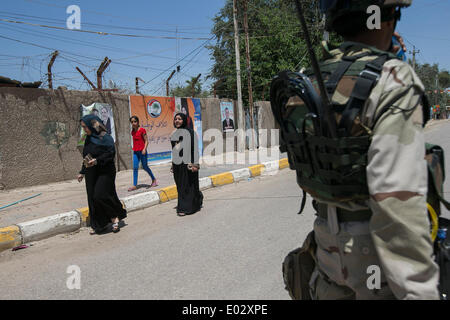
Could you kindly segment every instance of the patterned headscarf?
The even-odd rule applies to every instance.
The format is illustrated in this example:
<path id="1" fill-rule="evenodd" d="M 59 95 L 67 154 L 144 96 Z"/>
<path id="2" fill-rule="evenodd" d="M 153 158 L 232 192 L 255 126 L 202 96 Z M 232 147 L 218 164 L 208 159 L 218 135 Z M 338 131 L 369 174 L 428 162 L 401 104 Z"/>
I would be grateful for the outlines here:
<path id="1" fill-rule="evenodd" d="M 88 127 L 92 134 L 86 137 L 86 142 L 91 142 L 95 144 L 100 146 L 104 146 L 110 149 L 110 148 L 114 149 L 114 141 L 112 137 L 108 134 L 104 125 L 101 119 L 97 116 L 90 114 L 85 116 L 80 120 Z"/>

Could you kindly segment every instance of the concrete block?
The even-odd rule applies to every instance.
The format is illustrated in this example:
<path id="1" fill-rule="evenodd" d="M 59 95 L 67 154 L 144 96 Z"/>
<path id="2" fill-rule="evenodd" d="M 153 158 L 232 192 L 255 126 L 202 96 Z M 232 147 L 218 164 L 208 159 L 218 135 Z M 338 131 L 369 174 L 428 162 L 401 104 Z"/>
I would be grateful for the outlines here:
<path id="1" fill-rule="evenodd" d="M 276 161 L 271 161 L 263 163 L 264 167 L 265 167 L 263 171 L 262 170 L 262 175 L 274 175 L 278 173 L 279 169 L 279 160 L 274 160 Z"/>
<path id="2" fill-rule="evenodd" d="M 212 188 L 213 186 L 211 178 L 208 177 L 204 177 L 199 179 L 199 188 L 201 191 L 207 189 Z"/>
<path id="3" fill-rule="evenodd" d="M 261 175 L 261 174 L 265 167 L 261 164 L 253 166 L 252 166 L 248 168 L 250 170 L 251 174 L 252 178 L 253 177 Z"/>
<path id="4" fill-rule="evenodd" d="M 87 207 L 82 208 L 76 209 L 77 212 L 79 212 L 81 220 L 81 226 L 85 227 L 88 226 L 89 226 L 89 208 Z"/>
<path id="5" fill-rule="evenodd" d="M 233 176 L 230 172 L 226 172 L 224 173 L 223 173 L 211 176 L 210 177 L 212 181 L 212 183 L 215 187 L 227 184 L 230 184 L 234 182 L 234 180 Z"/>
<path id="6" fill-rule="evenodd" d="M 81 227 L 81 219 L 80 214 L 76 211 L 68 212 L 37 219 L 22 223 L 18 223 L 17 225 L 20 229 L 22 234 L 23 243 L 44 239 L 58 234 L 71 232 L 77 230 Z"/>
<path id="7" fill-rule="evenodd" d="M 159 199 L 161 203 L 169 201 L 178 198 L 178 195 L 176 185 L 174 185 L 158 190 Z"/>
<path id="8" fill-rule="evenodd" d="M 233 175 L 234 181 L 235 182 L 243 180 L 247 180 L 251 175 L 250 171 L 248 168 L 244 168 L 242 169 L 234 170 L 230 172 Z"/>
<path id="9" fill-rule="evenodd" d="M 284 159 L 280 159 L 279 162 L 279 168 L 282 169 L 287 168 L 289 167 L 289 163 L 287 158 L 282 158 Z"/>
<path id="10" fill-rule="evenodd" d="M 13 248 L 22 244 L 22 238 L 20 230 L 18 226 L 10 226 L 8 227 L 0 228 L 0 251 L 7 250 L 5 249 Z"/>
<path id="11" fill-rule="evenodd" d="M 126 210 L 129 212 L 149 207 L 160 203 L 160 199 L 157 191 L 150 191 L 150 192 L 146 192 L 126 197 L 121 199 L 123 202 Z"/>

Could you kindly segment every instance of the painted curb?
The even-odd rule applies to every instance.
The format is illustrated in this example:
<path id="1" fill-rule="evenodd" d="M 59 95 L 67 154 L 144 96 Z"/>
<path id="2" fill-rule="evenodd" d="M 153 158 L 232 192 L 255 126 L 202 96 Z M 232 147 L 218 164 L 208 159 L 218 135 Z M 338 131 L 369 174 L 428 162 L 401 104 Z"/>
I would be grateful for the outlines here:
<path id="1" fill-rule="evenodd" d="M 242 181 L 243 180 L 247 180 L 251 175 L 250 171 L 248 168 L 245 168 L 236 170 L 230 172 L 233 176 L 234 182 Z"/>
<path id="2" fill-rule="evenodd" d="M 81 226 L 84 227 L 88 226 L 89 224 L 89 208 L 87 207 L 83 207 L 85 208 L 80 208 L 75 210 L 80 214 L 81 222 Z"/>
<path id="3" fill-rule="evenodd" d="M 262 175 L 274 175 L 278 173 L 279 169 L 279 160 L 274 160 L 276 161 L 272 161 L 263 163 L 264 167 L 264 169 L 261 174 Z"/>
<path id="4" fill-rule="evenodd" d="M 125 209 L 129 212 L 137 210 L 155 205 L 160 203 L 160 197 L 157 191 L 151 191 L 134 195 L 126 197 L 122 199 Z"/>
<path id="5" fill-rule="evenodd" d="M 13 248 L 22 244 L 47 238 L 62 233 L 72 232 L 89 225 L 89 208 L 85 207 L 68 212 L 54 215 L 21 223 L 11 226 L 0 228 L 0 252 L 7 249 Z M 280 169 L 289 168 L 288 158 L 278 160 L 272 161 L 246 168 L 239 169 L 199 179 L 199 184 L 200 190 L 203 190 L 244 180 L 251 177 L 276 174 Z M 131 196 L 121 199 L 121 202 L 128 212 L 139 210 L 172 200 L 178 198 L 176 184 L 159 190 L 146 192 Z"/>
<path id="6" fill-rule="evenodd" d="M 81 220 L 80 213 L 76 211 L 68 212 L 37 219 L 22 223 L 18 223 L 17 225 L 20 229 L 21 235 L 22 235 L 23 243 L 44 239 L 60 233 L 65 233 L 75 231 L 81 227 Z"/>
<path id="7" fill-rule="evenodd" d="M 199 189 L 202 191 L 213 187 L 212 181 L 210 177 L 199 178 Z"/>
<path id="8" fill-rule="evenodd" d="M 260 176 L 265 167 L 264 166 L 263 164 L 258 164 L 260 165 L 255 165 L 248 168 L 249 169 L 251 173 L 251 177 Z"/>
<path id="9" fill-rule="evenodd" d="M 7 250 L 5 249 L 13 248 L 22 244 L 22 237 L 20 232 L 20 228 L 17 226 L 10 226 L 8 227 L 0 228 L 0 251 Z"/>
<path id="10" fill-rule="evenodd" d="M 219 174 L 211 176 L 210 176 L 213 186 L 215 187 L 227 184 L 230 184 L 234 182 L 234 178 L 232 174 L 230 172 L 227 172 Z"/>
<path id="11" fill-rule="evenodd" d="M 282 158 L 284 159 L 280 159 L 279 162 L 279 168 L 281 169 L 288 168 L 289 166 L 289 162 L 287 158 Z"/>
<path id="12" fill-rule="evenodd" d="M 158 190 L 158 192 L 160 203 L 168 202 L 168 201 L 179 198 L 178 197 L 178 195 L 176 185 L 174 185 Z"/>

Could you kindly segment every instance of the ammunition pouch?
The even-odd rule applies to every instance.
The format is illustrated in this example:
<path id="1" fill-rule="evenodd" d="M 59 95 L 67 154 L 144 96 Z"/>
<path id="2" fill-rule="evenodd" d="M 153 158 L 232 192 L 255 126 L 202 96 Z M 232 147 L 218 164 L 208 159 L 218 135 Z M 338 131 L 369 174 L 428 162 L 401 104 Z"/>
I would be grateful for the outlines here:
<path id="1" fill-rule="evenodd" d="M 448 232 L 447 233 L 445 239 L 440 239 L 434 243 L 435 262 L 438 264 L 440 269 L 440 273 L 439 290 L 442 300 L 450 300 L 450 236 Z M 450 220 L 440 217 L 439 220 L 439 224 L 440 228 L 445 228 L 450 229 Z"/>
<path id="2" fill-rule="evenodd" d="M 314 231 L 311 231 L 306 238 L 301 248 L 298 248 L 290 252 L 286 257 L 282 265 L 282 270 L 285 288 L 293 300 L 311 300 L 309 282 L 316 264 L 315 255 L 317 245 L 314 238 Z"/>

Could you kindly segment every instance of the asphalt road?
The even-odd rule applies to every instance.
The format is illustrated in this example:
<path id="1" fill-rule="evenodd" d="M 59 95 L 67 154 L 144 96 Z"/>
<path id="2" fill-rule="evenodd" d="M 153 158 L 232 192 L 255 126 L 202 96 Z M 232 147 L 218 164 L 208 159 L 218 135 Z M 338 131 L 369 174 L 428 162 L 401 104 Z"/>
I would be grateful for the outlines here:
<path id="1" fill-rule="evenodd" d="M 300 205 L 300 192 L 295 182 L 295 174 L 289 170 L 283 170 L 274 176 L 268 176 L 204 191 L 204 208 L 193 216 L 177 217 L 174 208 L 176 200 L 147 209 L 130 213 L 120 233 L 90 236 L 87 227 L 74 234 L 55 237 L 37 242 L 29 248 L 13 252 L 8 250 L 0 254 L 0 299 L 254 299 L 290 299 L 284 288 L 281 271 L 281 263 L 288 252 L 301 245 L 312 225 L 314 217 L 308 206 L 303 215 L 296 215 Z M 66 283 L 71 274 L 67 274 L 67 268 L 72 265 L 80 266 L 80 289 L 68 289 Z"/>
<path id="2" fill-rule="evenodd" d="M 282 280 L 281 263 L 288 252 L 300 245 L 311 228 L 314 218 L 309 200 L 303 215 L 296 215 L 300 205 L 300 191 L 296 184 L 294 172 L 284 169 L 276 175 L 258 178 L 204 191 L 204 209 L 193 216 L 177 217 L 174 209 L 176 200 L 147 209 L 130 213 L 120 233 L 90 236 L 87 227 L 69 235 L 63 235 L 37 242 L 29 248 L 14 252 L 6 251 L 0 253 L 0 299 L 220 299 L 232 300 L 237 299 L 289 299 Z M 426 141 L 440 144 L 447 152 L 447 168 L 450 168 L 450 121 L 428 127 L 426 131 Z M 66 280 L 73 275 L 67 273 L 68 266 L 77 265 L 80 270 L 80 289 L 68 289 Z M 447 179 L 444 190 L 450 199 L 450 179 Z"/>

